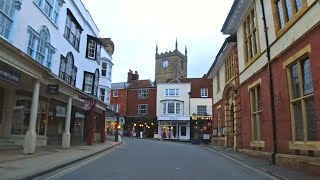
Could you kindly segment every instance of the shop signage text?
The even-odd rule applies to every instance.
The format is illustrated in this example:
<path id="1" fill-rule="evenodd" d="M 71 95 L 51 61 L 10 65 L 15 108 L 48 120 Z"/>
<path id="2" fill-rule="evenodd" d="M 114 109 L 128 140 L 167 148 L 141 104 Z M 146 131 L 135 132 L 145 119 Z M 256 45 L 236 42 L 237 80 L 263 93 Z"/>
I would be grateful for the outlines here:
<path id="1" fill-rule="evenodd" d="M 0 67 L 0 77 L 10 82 L 15 84 L 19 84 L 20 82 L 20 75 L 4 68 L 5 67 Z"/>
<path id="2" fill-rule="evenodd" d="M 59 85 L 48 85 L 47 88 L 49 94 L 55 94 L 55 95 L 59 94 Z"/>

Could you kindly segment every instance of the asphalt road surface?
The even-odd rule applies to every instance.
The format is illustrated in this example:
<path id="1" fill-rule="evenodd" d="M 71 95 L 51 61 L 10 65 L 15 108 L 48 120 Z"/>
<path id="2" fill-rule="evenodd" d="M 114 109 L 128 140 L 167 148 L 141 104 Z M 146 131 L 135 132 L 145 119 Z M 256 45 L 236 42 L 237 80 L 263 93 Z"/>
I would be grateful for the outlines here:
<path id="1" fill-rule="evenodd" d="M 198 145 L 194 145 L 186 143 L 180 143 L 139 139 L 124 138 L 125 143 L 103 153 L 80 162 L 58 170 L 37 179 L 54 180 L 106 180 L 214 180 L 227 180 L 231 179 L 244 180 L 254 180 L 271 179 L 260 173 L 220 155 L 216 152 Z"/>

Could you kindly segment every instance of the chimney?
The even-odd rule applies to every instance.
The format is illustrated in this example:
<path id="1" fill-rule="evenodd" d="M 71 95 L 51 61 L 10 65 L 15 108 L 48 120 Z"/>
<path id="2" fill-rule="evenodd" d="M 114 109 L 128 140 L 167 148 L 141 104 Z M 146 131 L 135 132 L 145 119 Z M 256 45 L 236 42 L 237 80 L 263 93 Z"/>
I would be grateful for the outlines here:
<path id="1" fill-rule="evenodd" d="M 134 77 L 133 72 L 130 68 L 128 73 L 127 80 L 128 84 L 129 83 L 133 80 L 133 75 Z"/>
<path id="2" fill-rule="evenodd" d="M 134 80 L 139 80 L 139 75 L 137 71 L 135 71 L 134 78 Z"/>

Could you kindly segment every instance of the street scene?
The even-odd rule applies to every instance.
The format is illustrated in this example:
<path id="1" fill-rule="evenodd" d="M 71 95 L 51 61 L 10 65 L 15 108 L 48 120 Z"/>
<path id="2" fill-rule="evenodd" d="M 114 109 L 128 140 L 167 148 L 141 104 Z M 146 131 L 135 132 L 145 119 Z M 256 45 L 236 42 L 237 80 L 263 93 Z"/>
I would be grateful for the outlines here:
<path id="1" fill-rule="evenodd" d="M 320 0 L 225 0 L 221 1 L 149 0 L 0 0 L 0 179 L 35 179 L 39 180 L 68 179 L 128 179 L 133 180 L 158 179 L 320 179 L 320 73 L 320 11 Z"/>

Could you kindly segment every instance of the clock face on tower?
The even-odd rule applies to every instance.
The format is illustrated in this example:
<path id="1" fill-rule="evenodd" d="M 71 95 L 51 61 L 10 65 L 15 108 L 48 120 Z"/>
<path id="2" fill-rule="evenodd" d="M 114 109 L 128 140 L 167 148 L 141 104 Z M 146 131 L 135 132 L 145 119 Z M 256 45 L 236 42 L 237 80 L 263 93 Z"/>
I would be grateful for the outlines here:
<path id="1" fill-rule="evenodd" d="M 169 61 L 167 60 L 163 60 L 162 64 L 163 68 L 167 68 L 169 65 Z"/>

